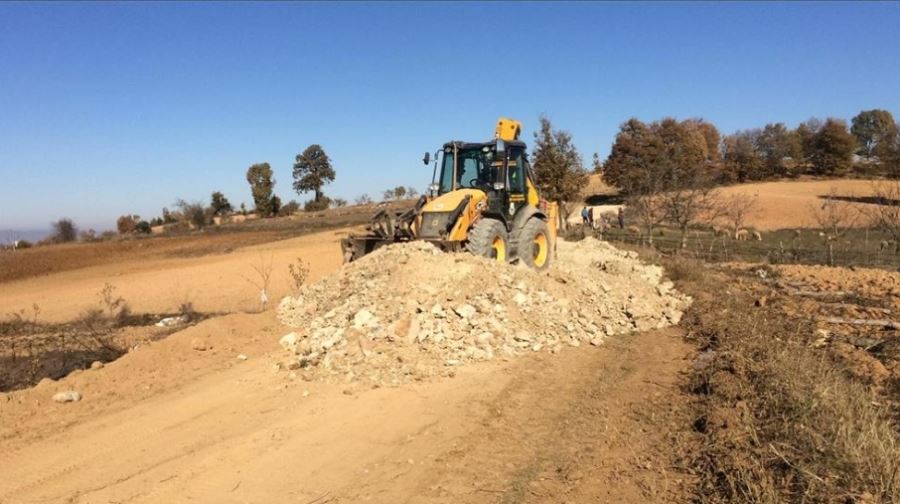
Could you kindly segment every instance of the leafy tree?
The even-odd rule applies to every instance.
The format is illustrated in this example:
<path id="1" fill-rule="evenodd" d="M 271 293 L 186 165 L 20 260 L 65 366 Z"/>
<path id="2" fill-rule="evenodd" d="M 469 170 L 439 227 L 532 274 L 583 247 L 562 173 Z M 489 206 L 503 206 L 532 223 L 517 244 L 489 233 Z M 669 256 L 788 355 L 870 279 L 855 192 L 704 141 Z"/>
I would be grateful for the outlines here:
<path id="1" fill-rule="evenodd" d="M 402 186 L 398 186 L 393 189 L 393 198 L 398 200 L 402 199 L 406 197 L 406 188 Z"/>
<path id="2" fill-rule="evenodd" d="M 698 120 L 678 121 L 669 118 L 647 125 L 633 118 L 621 126 L 609 157 L 604 165 L 604 179 L 616 186 L 626 195 L 649 195 L 664 191 L 695 187 L 701 182 L 705 184 L 718 176 L 718 147 L 710 152 L 711 130 L 705 134 Z"/>
<path id="3" fill-rule="evenodd" d="M 247 213 L 246 205 L 243 201 L 240 205 L 240 212 L 242 215 L 246 215 Z"/>
<path id="4" fill-rule="evenodd" d="M 685 120 L 686 125 L 691 126 L 697 129 L 703 137 L 706 143 L 707 153 L 707 162 L 711 165 L 717 168 L 721 160 L 720 145 L 721 147 L 721 136 L 717 128 L 711 123 L 707 122 L 701 118 Z"/>
<path id="5" fill-rule="evenodd" d="M 118 233 L 123 234 L 128 234 L 134 232 L 140 217 L 136 215 L 122 215 L 117 219 L 116 224 L 117 229 Z"/>
<path id="6" fill-rule="evenodd" d="M 372 203 L 372 198 L 367 194 L 362 194 L 355 199 L 355 204 L 358 205 L 368 205 Z"/>
<path id="7" fill-rule="evenodd" d="M 850 169 L 854 150 L 856 146 L 856 139 L 847 129 L 846 123 L 840 119 L 828 118 L 816 135 L 813 144 L 812 160 L 814 172 L 820 175 L 837 175 L 845 173 Z"/>
<path id="8" fill-rule="evenodd" d="M 723 163 L 721 177 L 724 182 L 744 182 L 758 178 L 763 171 L 764 159 L 756 147 L 759 130 L 746 130 L 724 137 L 723 142 Z"/>
<path id="9" fill-rule="evenodd" d="M 824 122 L 817 118 L 813 117 L 800 124 L 794 132 L 795 140 L 800 147 L 799 171 L 804 172 L 809 172 L 813 171 L 813 157 L 815 150 L 815 137 L 821 129 Z"/>
<path id="10" fill-rule="evenodd" d="M 393 189 L 388 189 L 383 191 L 382 200 L 383 201 L 390 201 L 394 199 L 395 195 L 395 193 Z"/>
<path id="11" fill-rule="evenodd" d="M 248 170 L 246 177 L 250 187 L 256 210 L 260 217 L 267 217 L 273 215 L 273 192 L 275 183 L 272 170 L 268 163 L 253 164 Z"/>
<path id="12" fill-rule="evenodd" d="M 534 133 L 535 142 L 533 168 L 536 183 L 546 199 L 557 202 L 561 211 L 563 224 L 568 215 L 568 210 L 564 202 L 577 199 L 587 180 L 587 174 L 583 167 L 581 158 L 572 140 L 570 133 L 564 130 L 554 130 L 550 120 L 546 117 L 540 117 L 540 130 Z"/>
<path id="13" fill-rule="evenodd" d="M 340 198 L 336 198 L 332 200 L 332 203 L 333 207 L 337 208 L 341 208 L 347 206 L 347 201 L 344 199 Z"/>
<path id="14" fill-rule="evenodd" d="M 212 193 L 211 198 L 211 208 L 214 215 L 225 215 L 231 213 L 233 210 L 232 206 L 226 197 L 220 192 L 217 191 Z"/>
<path id="15" fill-rule="evenodd" d="M 609 183 L 619 188 L 621 192 L 627 195 L 638 195 L 656 193 L 661 183 L 658 174 L 663 154 L 663 147 L 661 138 L 646 124 L 635 118 L 631 118 L 620 126 L 620 130 L 616 137 L 609 156 L 603 166 L 604 180 Z"/>
<path id="16" fill-rule="evenodd" d="M 71 219 L 67 218 L 62 218 L 51 224 L 52 230 L 50 241 L 56 243 L 63 243 L 75 241 L 77 239 L 78 231 L 77 227 Z"/>
<path id="17" fill-rule="evenodd" d="M 757 148 L 763 160 L 763 172 L 761 178 L 782 177 L 793 175 L 793 170 L 802 156 L 802 149 L 798 140 L 786 127 L 783 123 L 769 123 L 763 128 L 756 140 Z"/>
<path id="18" fill-rule="evenodd" d="M 418 197 L 418 192 L 416 188 L 412 186 L 408 186 L 406 189 L 406 194 L 408 198 L 414 198 Z"/>
<path id="19" fill-rule="evenodd" d="M 885 110 L 876 109 L 859 112 L 852 120 L 851 132 L 855 137 L 858 144 L 857 153 L 868 158 L 875 156 L 880 156 L 887 153 L 893 138 L 897 131 L 897 126 L 891 113 Z"/>
<path id="20" fill-rule="evenodd" d="M 143 234 L 151 234 L 151 227 L 150 223 L 144 220 L 140 220 L 140 221 L 136 223 L 135 232 Z"/>
<path id="21" fill-rule="evenodd" d="M 275 216 L 279 214 L 282 206 L 282 201 L 277 195 L 273 195 L 270 201 L 271 216 Z"/>
<path id="22" fill-rule="evenodd" d="M 314 144 L 308 147 L 300 154 L 295 157 L 296 161 L 293 167 L 294 189 L 298 194 L 311 191 L 315 191 L 315 201 L 320 201 L 324 196 L 321 188 L 334 180 L 336 175 L 329 158 L 320 145 Z"/>

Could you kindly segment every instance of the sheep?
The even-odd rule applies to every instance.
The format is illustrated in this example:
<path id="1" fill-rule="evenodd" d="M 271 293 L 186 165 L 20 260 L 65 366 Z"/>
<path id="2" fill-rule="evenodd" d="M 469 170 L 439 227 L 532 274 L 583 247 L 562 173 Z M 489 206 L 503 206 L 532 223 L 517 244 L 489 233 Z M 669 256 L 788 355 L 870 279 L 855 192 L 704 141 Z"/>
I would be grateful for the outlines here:
<path id="1" fill-rule="evenodd" d="M 642 234 L 640 229 L 636 226 L 627 226 L 626 230 L 628 234 L 638 235 Z"/>
<path id="2" fill-rule="evenodd" d="M 761 233 L 760 233 L 757 231 L 753 231 L 752 233 L 752 237 L 754 241 L 762 241 L 762 238 Z"/>
<path id="3" fill-rule="evenodd" d="M 739 229 L 739 230 L 735 232 L 734 239 L 737 240 L 741 241 L 745 241 L 749 240 L 750 236 L 749 230 L 745 229 Z"/>

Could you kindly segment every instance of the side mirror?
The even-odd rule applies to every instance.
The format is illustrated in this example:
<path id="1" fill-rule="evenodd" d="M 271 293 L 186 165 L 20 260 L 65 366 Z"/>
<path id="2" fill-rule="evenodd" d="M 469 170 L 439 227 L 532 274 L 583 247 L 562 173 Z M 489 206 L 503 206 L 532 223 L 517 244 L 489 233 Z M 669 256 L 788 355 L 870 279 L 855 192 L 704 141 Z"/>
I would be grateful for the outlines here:
<path id="1" fill-rule="evenodd" d="M 427 165 L 429 164 L 431 159 L 430 154 L 430 152 L 426 152 L 424 155 L 423 160 L 423 164 Z"/>

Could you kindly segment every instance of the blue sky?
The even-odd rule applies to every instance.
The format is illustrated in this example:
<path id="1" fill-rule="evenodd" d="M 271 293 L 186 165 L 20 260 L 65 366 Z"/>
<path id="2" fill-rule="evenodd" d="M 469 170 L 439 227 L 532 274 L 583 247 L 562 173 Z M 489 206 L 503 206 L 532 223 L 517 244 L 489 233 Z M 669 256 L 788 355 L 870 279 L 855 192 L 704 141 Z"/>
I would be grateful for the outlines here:
<path id="1" fill-rule="evenodd" d="M 425 188 L 432 172 L 421 164 L 422 153 L 450 139 L 488 139 L 499 115 L 523 120 L 527 142 L 541 113 L 572 133 L 587 165 L 593 152 L 606 156 L 619 124 L 629 118 L 704 117 L 726 133 L 782 120 L 792 126 L 812 116 L 852 118 L 859 110 L 877 107 L 900 113 L 900 3 L 373 3 L 100 3 L 0 3 L 0 229 L 45 229 L 51 220 L 68 215 L 82 227 L 111 228 L 119 214 L 137 213 L 148 219 L 179 198 L 208 201 L 211 191 L 221 190 L 235 204 L 252 202 L 244 174 L 251 163 L 269 161 L 276 172 L 276 191 L 283 200 L 311 198 L 291 190 L 291 168 L 295 155 L 311 143 L 321 143 L 332 158 L 338 177 L 325 193 L 347 199 L 402 184 Z"/>

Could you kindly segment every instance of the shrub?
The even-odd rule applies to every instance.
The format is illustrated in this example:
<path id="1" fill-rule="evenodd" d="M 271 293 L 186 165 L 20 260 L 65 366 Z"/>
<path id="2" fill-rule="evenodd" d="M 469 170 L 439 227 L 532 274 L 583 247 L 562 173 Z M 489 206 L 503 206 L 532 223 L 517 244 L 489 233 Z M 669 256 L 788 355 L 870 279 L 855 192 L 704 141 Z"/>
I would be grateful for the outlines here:
<path id="1" fill-rule="evenodd" d="M 137 223 L 139 219 L 137 215 L 123 215 L 118 218 L 116 222 L 117 231 L 121 234 L 128 234 L 134 232 L 136 228 Z"/>
<path id="2" fill-rule="evenodd" d="M 147 221 L 141 220 L 136 224 L 135 228 L 135 232 L 146 234 L 151 234 L 151 225 Z"/>
<path id="3" fill-rule="evenodd" d="M 323 196 L 320 200 L 311 200 L 307 201 L 304 205 L 304 210 L 308 212 L 312 212 L 324 210 L 328 209 L 331 203 L 330 198 Z"/>
<path id="4" fill-rule="evenodd" d="M 279 216 L 289 216 L 295 214 L 300 208 L 299 202 L 292 200 L 286 204 L 282 206 L 279 212 Z"/>
<path id="5" fill-rule="evenodd" d="M 197 228 L 204 228 L 211 222 L 210 213 L 200 202 L 188 202 L 184 200 L 178 200 L 176 203 L 176 207 L 178 207 L 182 217 L 182 221 Z"/>
<path id="6" fill-rule="evenodd" d="M 93 242 L 98 241 L 97 235 L 95 229 L 87 229 L 89 230 L 84 230 L 79 233 L 79 237 L 80 241 L 85 242 Z"/>

